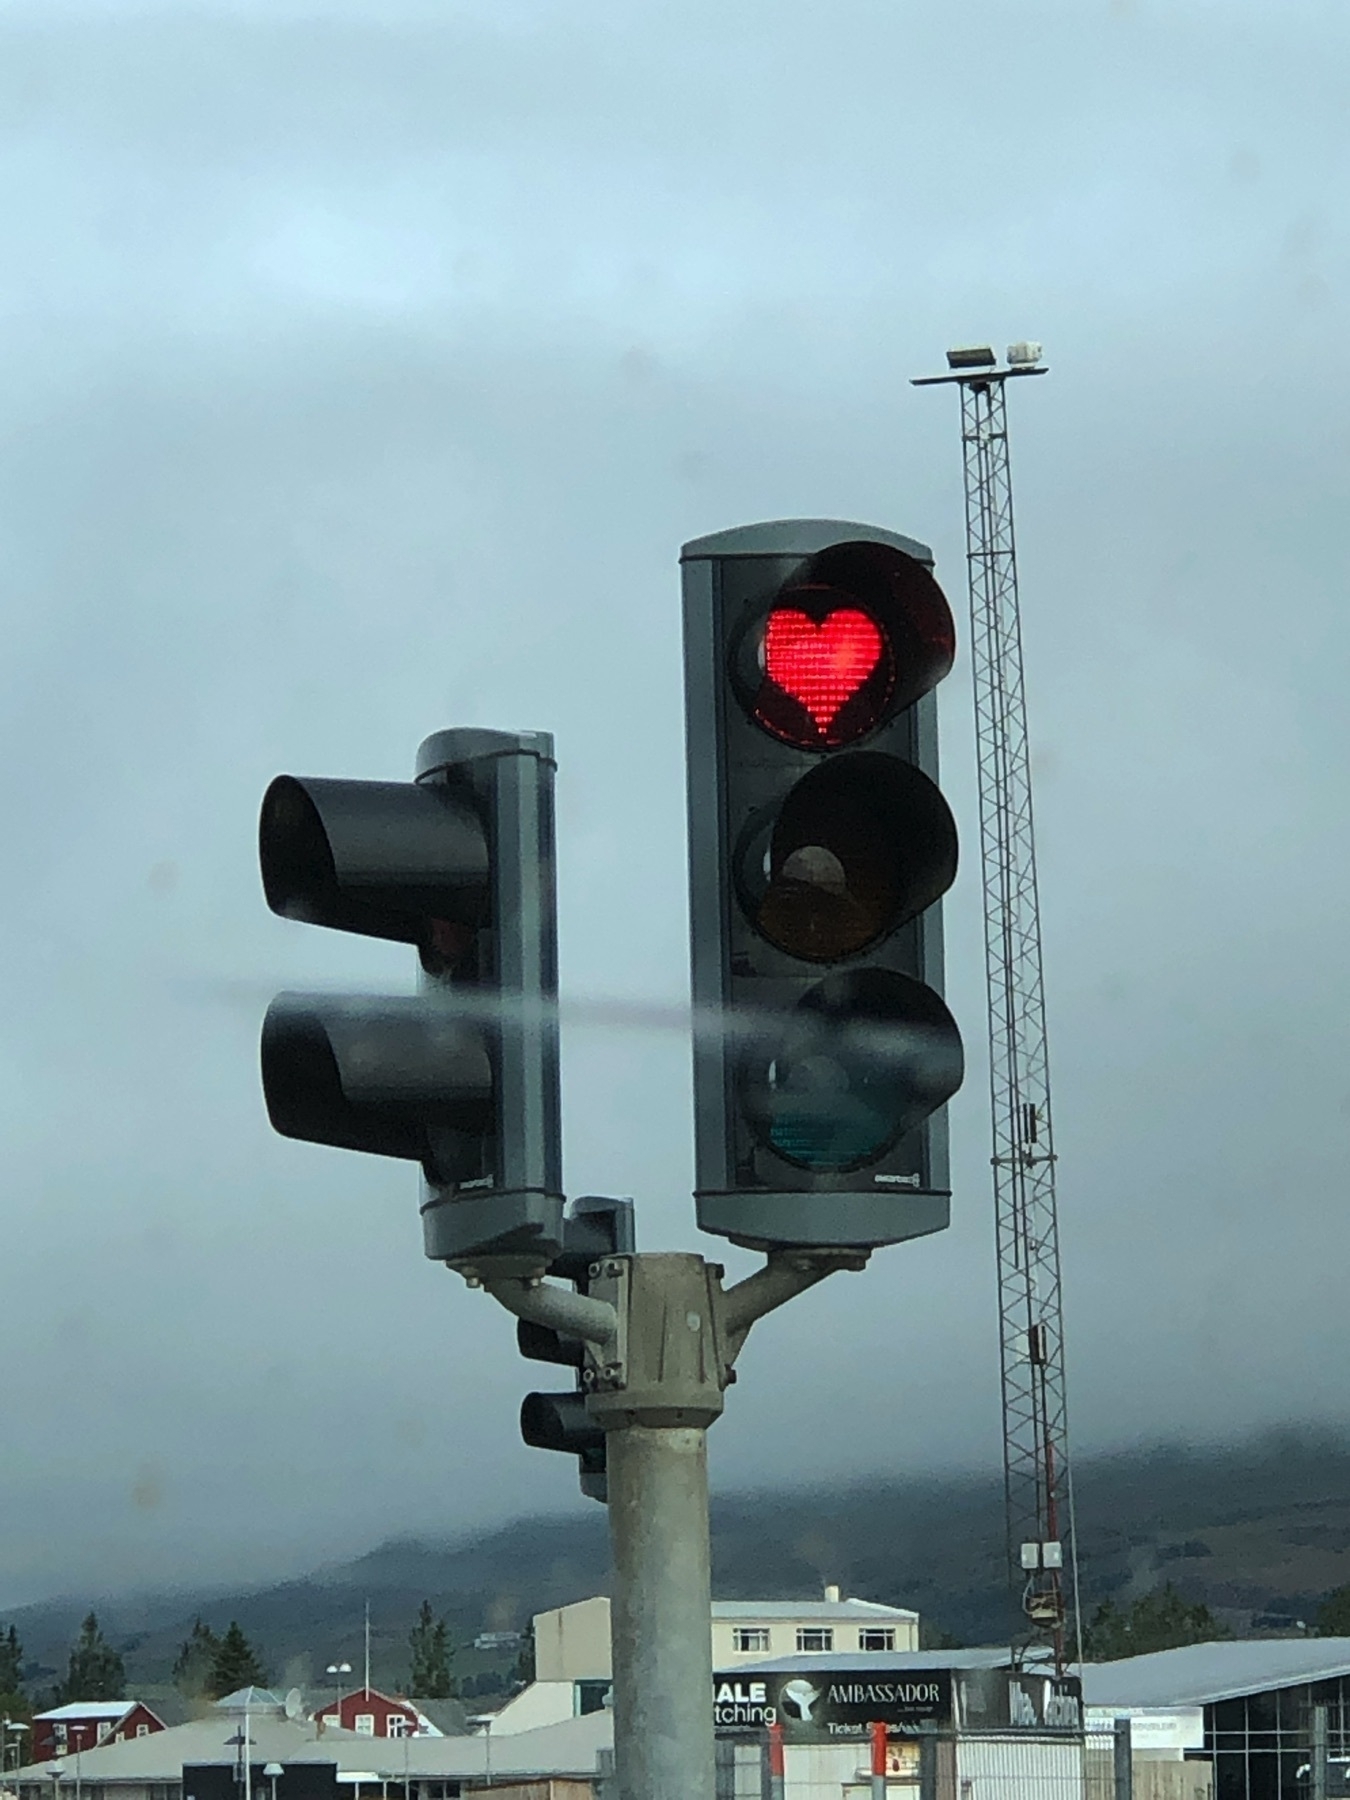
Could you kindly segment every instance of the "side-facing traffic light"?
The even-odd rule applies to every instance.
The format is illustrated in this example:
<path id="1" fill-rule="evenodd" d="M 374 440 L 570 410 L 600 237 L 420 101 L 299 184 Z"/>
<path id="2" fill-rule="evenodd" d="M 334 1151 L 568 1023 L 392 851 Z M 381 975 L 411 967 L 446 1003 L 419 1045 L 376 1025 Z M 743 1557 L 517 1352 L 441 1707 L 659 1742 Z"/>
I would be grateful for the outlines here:
<path id="1" fill-rule="evenodd" d="M 521 1318 L 517 1324 L 517 1346 L 524 1357 L 575 1369 L 577 1385 L 570 1391 L 527 1394 L 520 1409 L 520 1427 L 523 1441 L 531 1447 L 565 1452 L 578 1456 L 581 1490 L 590 1498 L 607 1501 L 607 1467 L 604 1431 L 593 1422 L 586 1408 L 582 1373 L 586 1360 L 583 1340 Z M 592 1267 L 607 1257 L 632 1254 L 636 1249 L 633 1201 L 586 1195 L 573 1202 L 564 1220 L 564 1247 L 549 1273 L 572 1282 L 578 1293 L 588 1293 Z"/>
<path id="2" fill-rule="evenodd" d="M 958 835 L 937 781 L 936 688 L 956 653 L 952 613 L 931 572 L 931 552 L 915 541 L 864 525 L 798 520 L 746 526 L 688 543 L 683 551 L 698 1223 L 746 1244 L 873 1246 L 943 1229 L 949 1216 L 945 1105 L 964 1073 L 960 1035 L 942 996 L 941 897 L 955 878 Z"/>
<path id="3" fill-rule="evenodd" d="M 412 783 L 276 778 L 263 797 L 258 844 L 268 906 L 285 917 L 416 946 L 422 970 L 421 992 L 404 998 L 281 994 L 268 1010 L 262 1032 L 262 1078 L 271 1124 L 285 1136 L 419 1162 L 425 1174 L 424 1237 L 427 1256 L 459 1265 L 538 1273 L 562 1248 L 553 817 L 553 749 L 550 735 L 466 729 L 437 733 L 422 744 Z"/>

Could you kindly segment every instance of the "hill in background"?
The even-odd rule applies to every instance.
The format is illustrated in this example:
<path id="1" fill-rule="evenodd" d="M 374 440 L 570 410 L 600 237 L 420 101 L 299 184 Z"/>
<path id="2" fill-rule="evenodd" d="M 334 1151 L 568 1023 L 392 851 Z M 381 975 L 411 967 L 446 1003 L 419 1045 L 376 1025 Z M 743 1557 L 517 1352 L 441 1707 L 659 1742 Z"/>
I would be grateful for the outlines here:
<path id="1" fill-rule="evenodd" d="M 598 1506 L 591 1514 L 526 1519 L 454 1542 L 392 1541 L 351 1562 L 258 1590 L 105 1600 L 83 1595 L 14 1612 L 39 1688 L 64 1670 L 66 1650 L 93 1598 L 107 1634 L 124 1652 L 132 1690 L 163 1684 L 196 1614 L 218 1629 L 237 1619 L 269 1663 L 274 1682 L 322 1687 L 327 1663 L 345 1659 L 361 1671 L 363 1607 L 371 1602 L 373 1681 L 397 1689 L 407 1681 L 407 1632 L 424 1597 L 447 1616 L 461 1645 L 483 1630 L 519 1628 L 533 1612 L 608 1589 L 610 1576 L 605 1516 Z M 1205 1601 L 1239 1633 L 1313 1616 L 1321 1596 L 1350 1579 L 1350 1441 L 1292 1431 L 1225 1449 L 1158 1448 L 1083 1460 L 1075 1475 L 1084 1610 L 1106 1597 L 1130 1600 L 1170 1579 L 1187 1598 Z M 927 1623 L 968 1644 L 1007 1638 L 1001 1479 L 958 1477 L 871 1480 L 838 1489 L 780 1490 L 719 1496 L 713 1502 L 714 1585 L 719 1597 L 812 1597 L 829 1581 L 856 1595 L 916 1608 Z M 456 1675 L 475 1674 L 493 1661 L 467 1650 L 455 1662 Z"/>

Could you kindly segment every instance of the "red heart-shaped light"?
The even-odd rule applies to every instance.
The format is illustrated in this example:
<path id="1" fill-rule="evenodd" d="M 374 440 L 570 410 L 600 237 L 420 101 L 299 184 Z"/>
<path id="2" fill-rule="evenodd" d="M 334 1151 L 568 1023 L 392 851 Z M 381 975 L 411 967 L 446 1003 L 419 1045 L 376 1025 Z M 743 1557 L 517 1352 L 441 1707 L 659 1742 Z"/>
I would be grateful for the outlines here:
<path id="1" fill-rule="evenodd" d="M 819 623 L 800 610 L 780 608 L 769 613 L 764 642 L 766 672 L 772 681 L 802 705 L 823 733 L 844 705 L 856 693 L 878 665 L 883 651 L 882 634 L 873 619 L 859 608 L 843 608 L 830 613 Z"/>

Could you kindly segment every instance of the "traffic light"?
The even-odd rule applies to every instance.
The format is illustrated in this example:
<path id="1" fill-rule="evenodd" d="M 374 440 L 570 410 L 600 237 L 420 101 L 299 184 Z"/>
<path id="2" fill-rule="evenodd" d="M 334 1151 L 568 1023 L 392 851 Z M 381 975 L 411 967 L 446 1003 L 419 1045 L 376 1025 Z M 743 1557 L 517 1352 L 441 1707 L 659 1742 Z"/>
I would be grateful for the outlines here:
<path id="1" fill-rule="evenodd" d="M 258 841 L 264 890 L 271 910 L 289 918 L 416 946 L 421 966 L 420 992 L 400 998 L 282 994 L 269 1007 L 262 1031 L 262 1080 L 271 1123 L 284 1136 L 420 1162 L 424 1173 L 424 1243 L 428 1257 L 493 1273 L 538 1273 L 562 1248 L 553 824 L 553 747 L 550 735 L 466 729 L 436 733 L 419 748 L 416 780 L 404 783 L 276 777 L 263 798 Z"/>
<path id="2" fill-rule="evenodd" d="M 605 1434 L 587 1414 L 581 1373 L 586 1359 L 582 1340 L 520 1318 L 516 1326 L 519 1352 L 527 1358 L 573 1368 L 577 1372 L 576 1387 L 560 1393 L 529 1393 L 521 1404 L 520 1427 L 524 1442 L 531 1447 L 574 1454 L 579 1458 L 581 1492 L 604 1503 L 607 1498 Z M 563 1223 L 564 1246 L 549 1273 L 572 1282 L 578 1292 L 587 1293 L 592 1265 L 609 1256 L 632 1253 L 636 1249 L 633 1201 L 586 1195 L 573 1202 Z"/>
<path id="3" fill-rule="evenodd" d="M 943 1229 L 950 1219 L 945 1104 L 963 1080 L 961 1036 L 943 1001 L 940 898 L 955 879 L 958 835 L 938 786 L 935 685 L 950 671 L 956 646 L 951 611 L 931 572 L 931 552 L 913 540 L 863 525 L 797 520 L 745 526 L 688 543 L 683 550 L 692 962 L 695 1011 L 696 1200 L 700 1227 L 751 1245 L 873 1246 Z"/>

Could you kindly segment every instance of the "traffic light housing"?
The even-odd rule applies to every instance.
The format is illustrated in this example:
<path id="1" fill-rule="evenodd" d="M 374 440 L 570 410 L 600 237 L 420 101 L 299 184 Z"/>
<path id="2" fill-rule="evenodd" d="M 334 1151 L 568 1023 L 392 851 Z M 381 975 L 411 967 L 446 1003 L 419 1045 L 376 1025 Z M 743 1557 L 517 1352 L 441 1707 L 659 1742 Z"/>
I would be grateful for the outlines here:
<path id="1" fill-rule="evenodd" d="M 422 743 L 412 783 L 276 778 L 264 795 L 259 828 L 260 863 L 267 904 L 282 916 L 415 946 L 421 965 L 420 993 L 395 997 L 282 994 L 269 1007 L 262 1031 L 262 1080 L 271 1123 L 284 1136 L 420 1162 L 424 1173 L 423 1223 L 426 1254 L 437 1260 L 499 1272 L 539 1273 L 562 1249 L 553 810 L 553 746 L 549 734 L 465 730 L 442 731 Z"/>
<path id="2" fill-rule="evenodd" d="M 582 1493 L 604 1503 L 607 1499 L 606 1439 L 604 1431 L 592 1421 L 586 1409 L 582 1371 L 586 1361 L 583 1340 L 521 1318 L 517 1323 L 517 1348 L 526 1358 L 572 1368 L 576 1373 L 576 1386 L 568 1391 L 526 1394 L 521 1406 L 520 1427 L 523 1440 L 530 1447 L 577 1455 Z M 588 1195 L 573 1202 L 563 1222 L 564 1247 L 549 1273 L 572 1282 L 578 1293 L 588 1292 L 591 1266 L 608 1256 L 632 1254 L 636 1248 L 633 1201 Z"/>
<path id="3" fill-rule="evenodd" d="M 953 665 L 955 626 L 923 545 L 884 530 L 834 521 L 791 520 L 736 528 L 683 547 L 697 1202 L 699 1226 L 749 1245 L 869 1247 L 941 1230 L 950 1220 L 945 1104 L 964 1074 L 960 1034 L 942 998 L 941 897 L 956 876 L 957 830 L 937 783 L 936 686 Z"/>

